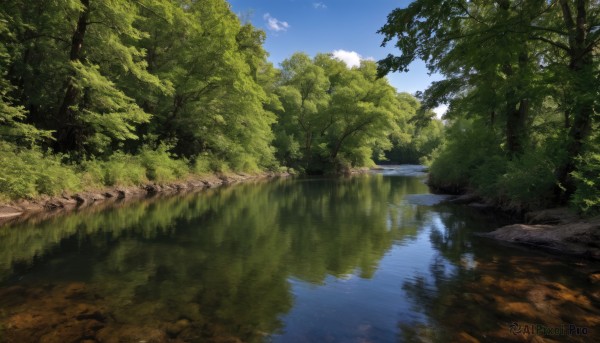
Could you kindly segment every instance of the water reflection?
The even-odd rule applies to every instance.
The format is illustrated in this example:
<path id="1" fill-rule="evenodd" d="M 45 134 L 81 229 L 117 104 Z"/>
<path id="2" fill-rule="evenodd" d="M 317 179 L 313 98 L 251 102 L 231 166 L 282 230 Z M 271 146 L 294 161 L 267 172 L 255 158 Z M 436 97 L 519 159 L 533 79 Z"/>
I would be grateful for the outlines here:
<path id="1" fill-rule="evenodd" d="M 433 206 L 421 178 L 388 171 L 383 174 L 341 179 L 290 179 L 233 186 L 190 195 L 127 204 L 115 209 L 85 211 L 39 223 L 23 223 L 0 230 L 0 342 L 62 342 L 88 339 L 100 342 L 136 341 L 293 342 L 335 341 L 443 341 L 511 339 L 504 327 L 511 320 L 527 323 L 542 318 L 541 310 L 557 314 L 550 324 L 566 319 L 597 327 L 597 300 L 571 267 L 471 236 L 473 231 L 496 228 L 503 220 L 461 207 Z M 550 297 L 557 301 L 536 301 Z M 565 310 L 575 317 L 564 317 Z"/>
<path id="2" fill-rule="evenodd" d="M 385 206 L 386 202 L 397 205 L 406 192 L 423 192 L 424 185 L 406 179 L 390 182 L 381 176 L 335 180 L 285 180 L 257 185 L 248 183 L 203 194 L 130 204 L 121 209 L 79 213 L 37 224 L 22 224 L 1 230 L 0 249 L 1 268 L 0 275 L 7 285 L 20 285 L 9 289 L 1 301 L 15 294 L 21 294 L 22 301 L 10 301 L 11 312 L 5 314 L 7 337 L 17 340 L 27 336 L 41 338 L 51 335 L 57 330 L 48 325 L 33 326 L 22 324 L 28 310 L 49 317 L 58 307 L 49 302 L 41 313 L 27 299 L 40 293 L 58 303 L 60 308 L 67 306 L 62 299 L 69 296 L 60 289 L 75 287 L 83 293 L 89 306 L 103 307 L 95 335 L 109 327 L 114 331 L 119 327 L 139 325 L 165 327 L 184 320 L 187 327 L 176 335 L 181 338 L 236 337 L 244 341 L 259 341 L 282 328 L 280 319 L 293 305 L 288 278 L 293 277 L 314 284 L 322 284 L 328 275 L 342 277 L 355 273 L 364 278 L 372 277 L 380 259 L 393 242 L 415 234 L 416 226 L 401 225 L 400 221 L 417 223 L 417 206 Z M 66 318 L 58 327 L 67 325 L 73 318 Z"/>
<path id="3" fill-rule="evenodd" d="M 502 246 L 495 242 L 472 236 L 473 231 L 481 230 L 475 218 L 467 216 L 463 207 L 438 207 L 439 219 L 430 232 L 429 239 L 437 254 L 430 264 L 427 277 L 421 276 L 404 281 L 402 288 L 416 305 L 414 309 L 427 315 L 425 320 L 400 323 L 400 340 L 412 342 L 443 342 L 454 341 L 477 342 L 554 342 L 558 341 L 587 342 L 600 340 L 600 288 L 587 280 L 587 274 L 598 267 L 597 263 L 553 256 L 539 252 L 533 252 L 513 247 Z M 570 332 L 569 325 L 585 329 L 586 334 Z M 512 330 L 510 326 L 519 327 L 518 331 Z"/>

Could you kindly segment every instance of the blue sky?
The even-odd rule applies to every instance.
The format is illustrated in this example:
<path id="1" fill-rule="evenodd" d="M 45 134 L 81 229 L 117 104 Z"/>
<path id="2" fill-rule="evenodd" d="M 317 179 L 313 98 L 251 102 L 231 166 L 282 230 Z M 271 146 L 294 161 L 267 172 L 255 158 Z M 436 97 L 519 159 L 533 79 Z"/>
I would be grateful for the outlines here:
<path id="1" fill-rule="evenodd" d="M 387 16 L 394 8 L 407 6 L 411 0 L 229 0 L 233 10 L 244 20 L 250 20 L 254 26 L 264 30 L 267 34 L 265 48 L 270 54 L 269 60 L 276 65 L 299 50 L 312 56 L 321 52 L 325 53 L 334 52 L 348 63 L 356 62 L 358 56 L 365 58 L 381 59 L 389 53 L 398 54 L 398 51 L 392 46 L 381 48 L 382 35 L 375 33 L 386 21 Z M 412 93 L 426 88 L 432 81 L 441 79 L 439 75 L 429 76 L 423 63 L 419 61 L 412 64 L 408 73 L 396 73 L 388 76 L 390 83 L 400 91 Z"/>

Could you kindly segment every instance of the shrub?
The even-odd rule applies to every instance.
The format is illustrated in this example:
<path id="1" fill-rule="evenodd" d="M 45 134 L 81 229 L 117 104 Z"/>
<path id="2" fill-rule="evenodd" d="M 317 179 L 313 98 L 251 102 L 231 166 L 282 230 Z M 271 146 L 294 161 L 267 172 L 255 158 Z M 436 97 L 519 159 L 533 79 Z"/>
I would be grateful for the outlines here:
<path id="1" fill-rule="evenodd" d="M 174 159 L 168 151 L 169 147 L 162 143 L 158 148 L 154 150 L 147 147 L 148 146 L 143 147 L 139 155 L 140 164 L 146 169 L 146 177 L 150 180 L 160 183 L 177 180 L 188 176 L 190 169 L 186 159 Z"/>
<path id="2" fill-rule="evenodd" d="M 141 164 L 138 157 L 126 154 L 119 151 L 109 157 L 108 160 L 98 162 L 98 167 L 89 168 L 91 172 L 99 168 L 101 177 L 100 181 L 103 185 L 110 186 L 114 186 L 118 185 L 123 186 L 129 186 L 138 185 L 148 181 L 146 174 L 146 169 Z"/>
<path id="3" fill-rule="evenodd" d="M 600 153 L 589 152 L 580 158 L 577 171 L 573 172 L 572 175 L 576 184 L 576 190 L 571 200 L 572 204 L 581 212 L 586 215 L 593 215 L 600 214 Z"/>
<path id="4" fill-rule="evenodd" d="M 486 163 L 492 156 L 502 156 L 503 153 L 500 146 L 498 138 L 494 131 L 480 123 L 467 120 L 455 121 L 448 130 L 448 141 L 436 151 L 433 162 L 430 167 L 430 184 L 435 187 L 443 189 L 447 191 L 458 192 L 482 183 L 476 180 L 474 185 L 470 182 L 476 174 L 478 169 L 486 165 Z M 491 165 L 486 171 L 485 166 L 481 173 L 492 172 Z M 499 164 L 497 160 L 489 162 L 493 165 Z"/>
<path id="5" fill-rule="evenodd" d="M 61 156 L 44 153 L 37 147 L 29 149 L 20 149 L 13 145 L 5 142 L 0 142 L 0 194 L 9 199 L 28 198 L 32 198 L 42 194 L 55 195 L 63 191 L 75 191 L 81 189 L 81 183 L 77 175 L 73 166 L 61 164 Z"/>
<path id="6" fill-rule="evenodd" d="M 528 151 L 518 158 L 512 161 L 508 162 L 506 172 L 499 176 L 495 183 L 496 187 L 496 198 L 506 207 L 514 209 L 538 209 L 545 208 L 552 205 L 554 198 L 553 192 L 557 181 L 554 173 L 555 165 L 551 158 L 542 151 Z"/>

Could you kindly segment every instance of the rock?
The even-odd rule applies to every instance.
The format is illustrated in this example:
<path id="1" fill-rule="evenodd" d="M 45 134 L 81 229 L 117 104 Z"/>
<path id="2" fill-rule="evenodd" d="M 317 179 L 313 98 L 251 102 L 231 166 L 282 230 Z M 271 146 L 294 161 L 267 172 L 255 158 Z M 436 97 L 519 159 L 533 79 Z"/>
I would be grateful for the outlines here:
<path id="1" fill-rule="evenodd" d="M 98 201 L 102 201 L 106 199 L 106 197 L 102 194 L 96 193 L 87 192 L 83 193 L 78 193 L 72 196 L 73 199 L 76 200 L 79 205 L 89 205 L 93 203 Z"/>
<path id="2" fill-rule="evenodd" d="M 119 194 L 119 192 L 115 190 L 108 190 L 103 193 L 104 197 L 108 199 L 111 198 L 118 198 Z"/>
<path id="3" fill-rule="evenodd" d="M 61 206 L 66 208 L 70 207 L 74 207 L 77 206 L 78 202 L 74 199 L 64 196 L 59 199 L 63 206 Z"/>
<path id="4" fill-rule="evenodd" d="M 44 208 L 51 210 L 52 210 L 65 207 L 64 206 L 63 203 L 58 199 L 54 198 L 51 198 L 44 203 Z"/>
<path id="5" fill-rule="evenodd" d="M 202 180 L 202 181 L 207 188 L 212 188 L 221 185 L 223 182 L 221 180 L 217 179 L 209 179 L 207 180 Z"/>
<path id="6" fill-rule="evenodd" d="M 146 188 L 140 187 L 131 187 L 127 188 L 119 188 L 115 190 L 118 194 L 117 198 L 119 199 L 135 197 L 142 197 L 148 194 L 148 192 Z"/>
<path id="7" fill-rule="evenodd" d="M 20 208 L 25 212 L 36 212 L 41 211 L 45 209 L 43 205 L 42 204 L 38 202 L 34 202 L 25 200 L 26 201 L 23 201 L 19 202 L 19 208 Z"/>
<path id="8" fill-rule="evenodd" d="M 127 193 L 123 190 L 116 190 L 117 194 L 117 199 L 121 199 L 125 198 Z"/>
<path id="9" fill-rule="evenodd" d="M 204 182 L 196 180 L 191 180 L 193 181 L 188 181 L 187 184 L 189 188 L 203 188 L 207 185 Z"/>
<path id="10" fill-rule="evenodd" d="M 188 185 L 186 183 L 180 182 L 182 183 L 175 183 L 170 185 L 170 186 L 173 190 L 180 191 L 188 189 Z"/>
<path id="11" fill-rule="evenodd" d="M 562 208 L 556 208 L 530 212 L 525 215 L 525 219 L 526 223 L 531 224 L 563 224 L 573 222 L 578 220 L 577 214 L 572 210 L 568 208 L 564 207 Z"/>
<path id="12" fill-rule="evenodd" d="M 149 185 L 145 185 L 144 188 L 148 194 L 155 194 L 159 193 L 162 189 L 163 188 L 159 185 L 155 184 L 147 184 Z"/>
<path id="13" fill-rule="evenodd" d="M 16 207 L 5 205 L 0 205 L 0 218 L 9 218 L 16 217 L 22 215 L 24 211 L 21 209 Z"/>
<path id="14" fill-rule="evenodd" d="M 533 225 L 517 224 L 505 226 L 489 233 L 479 234 L 482 236 L 508 242 L 530 245 L 551 250 L 557 252 L 581 256 L 593 259 L 600 259 L 600 223 L 595 221 L 589 222 L 581 221 L 562 225 Z"/>
<path id="15" fill-rule="evenodd" d="M 97 193 L 93 193 L 92 192 L 91 197 L 94 201 L 102 201 L 106 199 L 106 198 L 103 194 Z"/>

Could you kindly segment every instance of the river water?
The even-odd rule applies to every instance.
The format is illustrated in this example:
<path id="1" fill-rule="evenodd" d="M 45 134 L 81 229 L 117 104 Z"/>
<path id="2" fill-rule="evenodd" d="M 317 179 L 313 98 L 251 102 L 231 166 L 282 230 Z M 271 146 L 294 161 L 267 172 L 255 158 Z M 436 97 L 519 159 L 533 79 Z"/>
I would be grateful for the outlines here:
<path id="1" fill-rule="evenodd" d="M 430 194 L 418 166 L 387 167 L 379 173 L 345 178 L 292 178 L 241 184 L 192 194 L 152 199 L 102 209 L 94 208 L 42 221 L 34 220 L 0 228 L 0 342 L 420 342 L 583 342 L 600 341 L 600 285 L 589 280 L 587 275 L 600 269 L 598 263 L 535 252 L 481 238 L 472 233 L 489 231 L 511 220 L 499 214 L 487 213 L 464 206 L 438 203 L 444 197 Z"/>

